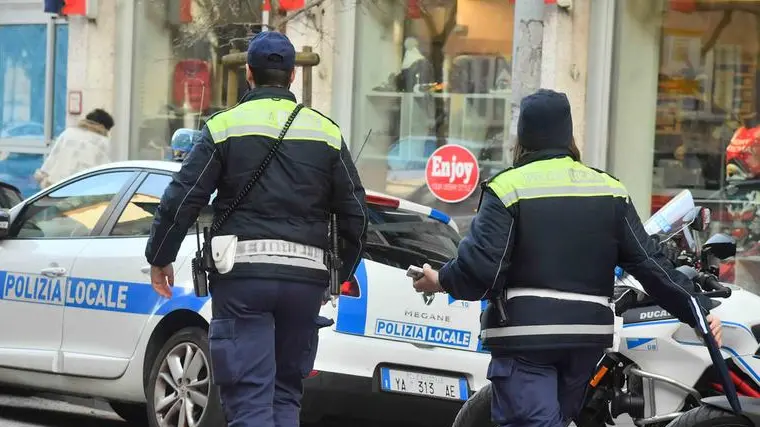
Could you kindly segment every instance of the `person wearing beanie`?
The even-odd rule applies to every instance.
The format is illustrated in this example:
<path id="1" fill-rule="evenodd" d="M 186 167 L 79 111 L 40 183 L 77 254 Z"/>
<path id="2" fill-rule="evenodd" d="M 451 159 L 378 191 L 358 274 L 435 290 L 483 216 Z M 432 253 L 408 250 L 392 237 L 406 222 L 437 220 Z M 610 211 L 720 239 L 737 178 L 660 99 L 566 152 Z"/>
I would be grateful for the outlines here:
<path id="1" fill-rule="evenodd" d="M 344 283 L 354 276 L 367 236 L 367 211 L 365 192 L 339 127 L 331 119 L 298 103 L 289 88 L 295 76 L 295 49 L 289 39 L 279 32 L 267 31 L 253 36 L 247 52 L 246 76 L 250 88 L 237 105 L 208 119 L 163 195 L 155 215 L 145 255 L 151 267 L 151 285 L 160 296 L 172 298 L 173 263 L 186 234 L 214 192 L 214 227 L 210 230 L 212 266 L 202 263 L 209 276 L 211 299 L 211 320 L 208 331 L 212 378 L 220 393 L 222 408 L 211 398 L 203 416 L 208 426 L 253 427 L 298 427 L 303 381 L 315 365 L 319 328 L 331 325 L 331 320 L 319 316 L 331 276 Z M 331 215 L 337 216 L 342 266 L 326 262 L 325 253 L 331 248 L 328 239 Z"/>
<path id="2" fill-rule="evenodd" d="M 481 337 L 483 348 L 492 354 L 487 376 L 490 381 L 491 413 L 493 423 L 505 427 L 564 427 L 580 413 L 587 383 L 605 350 L 613 345 L 614 313 L 610 304 L 614 289 L 613 272 L 618 265 L 634 276 L 664 309 L 692 327 L 708 323 L 716 340 L 720 343 L 720 319 L 712 315 L 702 318 L 710 305 L 695 295 L 694 285 L 660 250 L 657 240 L 648 236 L 623 184 L 609 174 L 582 164 L 573 140 L 571 108 L 566 94 L 543 88 L 521 100 L 514 165 L 482 183 L 481 202 L 468 234 L 460 243 L 457 256 L 437 271 L 425 263 L 422 277 L 412 283 L 417 292 L 445 292 L 455 299 L 471 301 L 489 300 L 481 318 Z"/>
<path id="3" fill-rule="evenodd" d="M 109 133 L 115 124 L 111 115 L 104 110 L 99 108 L 88 113 L 84 119 L 79 121 L 76 126 L 65 129 L 56 140 L 49 154 L 40 168 L 35 172 L 34 177 L 42 190 L 72 175 L 84 170 L 111 162 L 110 157 L 110 146 Z"/>

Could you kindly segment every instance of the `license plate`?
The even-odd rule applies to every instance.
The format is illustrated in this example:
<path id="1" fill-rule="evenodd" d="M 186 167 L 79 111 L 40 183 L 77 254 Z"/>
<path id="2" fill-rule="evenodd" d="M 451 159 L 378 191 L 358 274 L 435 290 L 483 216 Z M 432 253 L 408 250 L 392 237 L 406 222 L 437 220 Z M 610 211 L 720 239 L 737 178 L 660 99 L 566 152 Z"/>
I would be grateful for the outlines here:
<path id="1" fill-rule="evenodd" d="M 466 401 L 469 396 L 469 390 L 467 382 L 464 377 L 456 377 L 406 371 L 388 368 L 380 368 L 381 382 L 381 390 L 388 392 L 392 392 L 454 400 Z"/>

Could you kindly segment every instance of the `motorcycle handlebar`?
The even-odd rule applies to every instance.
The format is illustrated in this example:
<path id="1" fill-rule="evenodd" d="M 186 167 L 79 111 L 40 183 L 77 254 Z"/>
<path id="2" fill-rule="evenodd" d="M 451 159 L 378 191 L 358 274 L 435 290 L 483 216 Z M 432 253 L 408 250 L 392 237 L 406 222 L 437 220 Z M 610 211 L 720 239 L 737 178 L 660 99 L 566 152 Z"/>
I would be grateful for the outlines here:
<path id="1" fill-rule="evenodd" d="M 706 292 L 702 294 L 708 297 L 727 298 L 731 296 L 731 289 L 722 285 L 714 275 L 708 274 L 700 274 L 697 280 L 698 282 Z"/>

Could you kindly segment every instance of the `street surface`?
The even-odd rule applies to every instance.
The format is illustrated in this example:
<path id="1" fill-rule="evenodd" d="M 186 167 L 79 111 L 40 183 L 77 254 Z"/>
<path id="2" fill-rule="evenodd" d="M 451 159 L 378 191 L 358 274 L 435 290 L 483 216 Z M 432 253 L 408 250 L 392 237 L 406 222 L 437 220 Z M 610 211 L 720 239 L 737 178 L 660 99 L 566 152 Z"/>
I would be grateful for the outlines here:
<path id="1" fill-rule="evenodd" d="M 98 400 L 45 395 L 23 396 L 0 393 L 0 426 L 5 427 L 129 427 L 124 421 L 112 412 L 107 404 Z M 325 423 L 317 425 L 306 425 L 302 427 L 350 427 L 360 425 L 368 427 L 386 427 L 372 424 L 362 420 L 346 420 L 338 423 Z M 621 427 L 634 427 L 627 416 L 625 421 L 616 423 Z M 395 424 L 394 427 L 414 427 Z"/>

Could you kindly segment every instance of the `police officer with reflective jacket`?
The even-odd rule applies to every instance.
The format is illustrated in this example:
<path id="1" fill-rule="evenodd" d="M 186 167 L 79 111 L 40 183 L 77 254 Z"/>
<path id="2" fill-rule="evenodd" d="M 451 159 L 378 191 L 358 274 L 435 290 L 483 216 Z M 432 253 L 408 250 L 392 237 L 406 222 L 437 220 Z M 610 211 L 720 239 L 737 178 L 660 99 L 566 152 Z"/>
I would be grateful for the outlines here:
<path id="1" fill-rule="evenodd" d="M 318 328 L 326 325 L 318 315 L 328 283 L 329 274 L 323 253 L 328 249 L 329 213 L 337 213 L 341 242 L 342 280 L 348 280 L 357 267 L 366 237 L 367 213 L 364 190 L 337 124 L 313 109 L 305 108 L 298 111 L 268 167 L 248 194 L 221 227 L 216 236 L 238 236 L 232 271 L 211 273 L 212 318 L 209 330 L 209 345 L 214 382 L 218 387 L 229 427 L 298 427 L 303 380 L 311 372 L 317 348 Z M 213 203 L 215 218 L 229 206 L 264 159 L 298 104 L 289 87 L 294 78 L 295 50 L 288 38 L 277 32 L 261 32 L 251 40 L 247 55 L 247 80 L 252 87 L 235 107 L 211 116 L 159 203 L 146 251 L 154 290 L 169 299 L 174 278 L 172 264 L 188 231 L 214 191 L 218 191 Z"/>
<path id="2" fill-rule="evenodd" d="M 583 165 L 573 141 L 570 105 L 566 95 L 549 90 L 541 90 L 522 99 L 514 166 L 485 182 L 480 206 L 467 237 L 462 240 L 456 257 L 436 272 L 427 265 L 423 267 L 424 277 L 414 282 L 415 289 L 421 292 L 447 292 L 456 300 L 491 300 L 481 318 L 483 347 L 491 352 L 492 357 L 487 376 L 493 385 L 492 418 L 499 426 L 520 427 L 564 427 L 580 411 L 586 386 L 604 350 L 612 345 L 614 321 L 611 299 L 613 295 L 613 272 L 617 264 L 637 278 L 662 307 L 692 327 L 696 326 L 698 310 L 705 310 L 689 292 L 694 286 L 661 252 L 656 240 L 647 235 L 623 184 L 610 175 Z M 720 321 L 708 316 L 715 337 L 720 340 Z"/>

